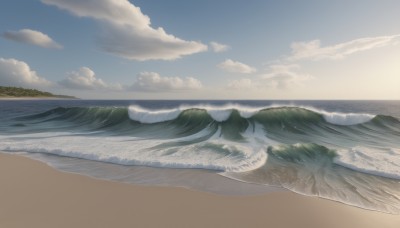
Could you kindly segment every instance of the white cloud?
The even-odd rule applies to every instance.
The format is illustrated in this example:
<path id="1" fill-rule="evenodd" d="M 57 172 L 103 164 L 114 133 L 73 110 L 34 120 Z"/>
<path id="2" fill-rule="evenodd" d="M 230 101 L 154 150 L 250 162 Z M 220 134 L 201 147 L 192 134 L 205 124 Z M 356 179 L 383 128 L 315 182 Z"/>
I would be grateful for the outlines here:
<path id="1" fill-rule="evenodd" d="M 31 70 L 29 65 L 25 62 L 14 59 L 8 59 L 0 58 L 0 85 L 5 86 L 12 86 L 32 88 L 43 88 L 51 85 L 52 83 L 45 79 L 37 75 L 36 71 Z"/>
<path id="2" fill-rule="evenodd" d="M 352 54 L 363 51 L 386 46 L 397 43 L 399 39 L 400 35 L 395 35 L 391 36 L 385 36 L 371 37 L 361 38 L 338 44 L 330 46 L 322 47 L 320 40 L 314 40 L 307 42 L 295 42 L 291 44 L 292 54 L 289 58 L 289 60 L 294 60 L 309 59 L 313 60 L 328 59 L 340 59 Z"/>
<path id="3" fill-rule="evenodd" d="M 167 33 L 160 27 L 156 29 L 151 27 L 150 18 L 142 13 L 140 8 L 135 6 L 127 0 L 42 0 L 43 3 L 56 6 L 62 9 L 67 10 L 79 17 L 89 17 L 98 21 L 102 26 L 104 30 L 99 39 L 99 44 L 102 50 L 124 58 L 142 61 L 147 60 L 173 60 L 184 56 L 208 50 L 208 46 L 196 41 L 186 41 Z"/>
<path id="4" fill-rule="evenodd" d="M 256 72 L 256 69 L 250 66 L 240 62 L 231 60 L 232 59 L 228 59 L 216 66 L 225 71 L 233 73 L 239 73 L 248 74 Z"/>
<path id="5" fill-rule="evenodd" d="M 301 85 L 305 81 L 312 79 L 313 77 L 307 74 L 300 72 L 300 65 L 290 64 L 292 65 L 271 65 L 266 72 L 251 79 L 246 78 L 242 79 L 229 81 L 227 87 L 229 89 L 244 89 L 263 90 L 267 88 L 270 89 L 274 88 L 277 89 L 288 89 Z"/>
<path id="6" fill-rule="evenodd" d="M 297 85 L 301 85 L 302 83 L 303 82 L 311 79 L 314 78 L 310 75 L 299 71 L 300 67 L 301 66 L 294 64 L 290 64 L 292 65 L 271 65 L 269 71 L 261 76 L 264 83 L 265 84 L 272 87 L 280 89 L 285 89 L 290 88 Z"/>
<path id="7" fill-rule="evenodd" d="M 228 50 L 231 48 L 228 45 L 222 44 L 215 42 L 210 42 L 210 45 L 213 51 L 219 53 L 219 52 L 223 52 Z"/>
<path id="8" fill-rule="evenodd" d="M 118 91 L 123 89 L 121 85 L 118 84 L 112 85 L 106 83 L 101 79 L 96 78 L 95 74 L 90 68 L 86 67 L 81 67 L 78 71 L 74 71 L 67 74 L 67 77 L 63 80 L 58 83 L 63 86 L 71 89 L 75 89 L 102 90 L 114 90 Z"/>
<path id="9" fill-rule="evenodd" d="M 152 72 L 143 72 L 139 73 L 135 82 L 131 87 L 132 90 L 152 92 L 164 92 L 169 91 L 190 90 L 194 90 L 202 88 L 202 84 L 199 80 L 192 77 L 181 78 L 179 77 L 161 77 L 158 73 Z"/>
<path id="10" fill-rule="evenodd" d="M 30 44 L 46 48 L 53 48 L 60 49 L 63 47 L 62 46 L 53 40 L 47 35 L 39 31 L 37 31 L 29 29 L 22 29 L 18 31 L 10 31 L 4 32 L 3 37 L 7 39 L 19 42 L 24 43 Z"/>

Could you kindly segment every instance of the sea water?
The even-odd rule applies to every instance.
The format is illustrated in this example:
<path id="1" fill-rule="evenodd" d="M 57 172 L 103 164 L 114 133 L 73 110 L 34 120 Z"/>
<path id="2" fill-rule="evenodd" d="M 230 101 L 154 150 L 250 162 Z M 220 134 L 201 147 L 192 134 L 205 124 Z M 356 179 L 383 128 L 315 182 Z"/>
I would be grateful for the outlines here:
<path id="1" fill-rule="evenodd" d="M 325 198 L 368 209 L 392 213 L 400 213 L 400 101 L 149 101 L 47 100 L 0 101 L 0 151 L 12 153 L 23 153 L 65 171 L 85 174 L 100 178 L 140 184 L 180 186 L 222 194 L 257 194 L 281 188 L 301 194 Z"/>

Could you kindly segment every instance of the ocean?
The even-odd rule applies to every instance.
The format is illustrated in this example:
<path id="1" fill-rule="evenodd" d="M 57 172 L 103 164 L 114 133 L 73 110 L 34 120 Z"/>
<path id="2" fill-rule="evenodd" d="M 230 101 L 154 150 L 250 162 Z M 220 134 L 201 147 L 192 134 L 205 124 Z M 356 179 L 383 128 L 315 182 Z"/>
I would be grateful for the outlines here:
<path id="1" fill-rule="evenodd" d="M 137 184 L 183 187 L 220 194 L 260 194 L 271 191 L 292 191 L 300 194 L 324 198 L 367 209 L 396 214 L 400 213 L 400 101 L 223 101 L 89 100 L 0 100 L 0 151 L 25 155 L 42 161 L 62 171 L 84 174 L 92 177 Z"/>

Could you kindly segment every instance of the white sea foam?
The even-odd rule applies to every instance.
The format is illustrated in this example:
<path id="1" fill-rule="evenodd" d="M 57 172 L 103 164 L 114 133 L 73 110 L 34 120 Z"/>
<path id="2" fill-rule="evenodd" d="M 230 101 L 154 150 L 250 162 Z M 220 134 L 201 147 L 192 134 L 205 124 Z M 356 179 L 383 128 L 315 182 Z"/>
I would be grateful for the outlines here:
<path id="1" fill-rule="evenodd" d="M 172 120 L 178 117 L 181 112 L 185 110 L 184 109 L 178 108 L 174 109 L 158 110 L 150 110 L 137 106 L 130 106 L 129 109 L 129 115 L 130 119 L 141 122 L 142 123 L 148 123 L 148 124 L 152 123 L 163 122 L 167 121 Z"/>
<path id="2" fill-rule="evenodd" d="M 231 142 L 220 137 L 221 133 L 219 129 L 209 140 L 193 143 L 188 143 L 188 145 L 178 145 L 182 142 L 189 142 L 194 139 L 202 137 L 210 133 L 210 129 L 206 129 L 193 135 L 171 140 L 137 138 L 128 136 L 112 137 L 85 135 L 75 135 L 56 137 L 37 137 L 33 138 L 15 137 L 0 137 L 0 151 L 21 151 L 35 153 L 44 153 L 112 163 L 126 165 L 141 165 L 157 167 L 180 168 L 198 168 L 224 171 L 237 172 L 247 171 L 255 169 L 261 166 L 265 163 L 267 155 L 265 151 L 265 145 L 250 143 Z M 175 147 L 174 142 L 178 144 Z"/>
<path id="3" fill-rule="evenodd" d="M 206 109 L 208 114 L 215 120 L 219 122 L 226 121 L 229 117 L 231 115 L 232 111 L 231 109 L 226 109 L 220 108 L 222 109 L 214 108 L 209 108 L 211 109 Z"/>
<path id="4" fill-rule="evenodd" d="M 319 111 L 327 122 L 338 125 L 354 125 L 363 123 L 367 122 L 371 120 L 376 116 L 374 115 L 362 113 L 339 113 L 333 112 Z"/>
<path id="5" fill-rule="evenodd" d="M 334 160 L 335 163 L 342 166 L 361 172 L 367 173 L 380 176 L 397 179 L 400 179 L 400 149 L 392 148 L 384 150 L 380 150 L 362 147 L 355 147 L 348 150 L 338 150 L 337 152 L 338 156 Z"/>

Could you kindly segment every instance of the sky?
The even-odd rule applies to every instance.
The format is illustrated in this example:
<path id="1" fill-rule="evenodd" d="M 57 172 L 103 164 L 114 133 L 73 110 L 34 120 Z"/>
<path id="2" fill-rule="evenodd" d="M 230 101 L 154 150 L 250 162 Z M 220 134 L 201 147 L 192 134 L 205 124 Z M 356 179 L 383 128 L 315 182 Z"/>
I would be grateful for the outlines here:
<path id="1" fill-rule="evenodd" d="M 392 0 L 338 0 L 334 1 L 308 0 L 299 1 L 279 0 L 217 0 L 41 0 L 5 0 L 0 2 L 0 86 L 14 86 L 39 89 L 57 94 L 71 95 L 86 99 L 287 99 L 400 99 L 400 1 Z"/>

